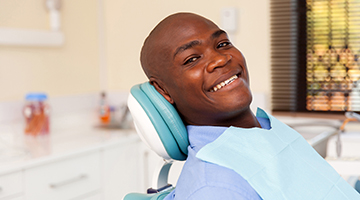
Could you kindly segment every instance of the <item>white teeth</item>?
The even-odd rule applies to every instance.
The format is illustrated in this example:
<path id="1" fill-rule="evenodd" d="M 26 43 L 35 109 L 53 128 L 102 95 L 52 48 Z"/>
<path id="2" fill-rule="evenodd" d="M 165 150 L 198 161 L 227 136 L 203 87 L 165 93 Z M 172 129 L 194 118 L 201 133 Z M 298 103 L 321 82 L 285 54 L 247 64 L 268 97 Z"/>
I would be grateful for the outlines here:
<path id="1" fill-rule="evenodd" d="M 221 90 L 220 89 L 234 81 L 234 80 L 238 78 L 238 77 L 239 76 L 235 75 L 226 80 L 220 83 L 211 89 L 210 92 L 216 92 L 217 90 Z"/>

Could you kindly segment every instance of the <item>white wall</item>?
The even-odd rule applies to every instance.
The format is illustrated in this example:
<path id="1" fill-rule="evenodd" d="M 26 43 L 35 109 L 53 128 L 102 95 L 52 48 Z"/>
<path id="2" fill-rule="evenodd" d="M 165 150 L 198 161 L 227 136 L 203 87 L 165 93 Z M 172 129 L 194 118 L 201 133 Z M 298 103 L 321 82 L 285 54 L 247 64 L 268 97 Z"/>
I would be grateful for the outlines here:
<path id="1" fill-rule="evenodd" d="M 231 6 L 237 8 L 239 12 L 238 31 L 235 39 L 237 47 L 243 52 L 246 57 L 251 75 L 251 86 L 254 91 L 269 93 L 270 89 L 270 74 L 269 19 L 269 0 L 254 1 L 240 0 L 225 0 L 214 3 L 204 0 L 194 0 L 172 1 L 165 0 L 147 1 L 125 1 L 109 0 L 105 2 L 107 40 L 107 56 L 109 84 L 109 89 L 127 89 L 135 83 L 145 81 L 146 79 L 141 69 L 139 59 L 139 54 L 143 41 L 154 26 L 161 20 L 168 15 L 176 12 L 183 11 L 195 12 L 208 18 L 220 25 L 220 13 L 222 8 Z"/>
<path id="2" fill-rule="evenodd" d="M 97 14 L 97 0 L 63 0 L 61 11 L 62 30 L 65 36 L 65 45 L 58 47 L 43 47 L 33 46 L 29 47 L 19 46 L 10 46 L 0 45 L 0 101 L 16 100 L 23 99 L 25 94 L 30 91 L 45 91 L 51 96 L 63 96 L 67 95 L 94 92 L 99 90 L 99 50 Z M 4 0 L 0 0 L 0 27 L 33 29 L 42 30 L 50 30 L 49 16 L 45 6 L 45 0 L 16 0 L 12 1 Z"/>
<path id="3" fill-rule="evenodd" d="M 82 93 L 97 92 L 103 89 L 114 91 L 122 90 L 127 91 L 134 84 L 146 81 L 139 62 L 139 54 L 143 41 L 154 26 L 167 15 L 180 11 L 195 12 L 208 18 L 220 25 L 220 12 L 223 7 L 236 7 L 239 12 L 238 31 L 235 37 L 236 45 L 246 57 L 251 77 L 251 87 L 254 92 L 262 92 L 270 95 L 270 57 L 269 0 L 248 1 L 244 0 L 226 0 L 210 2 L 206 0 L 186 0 L 180 1 L 158 0 L 147 1 L 135 0 L 62 0 L 62 29 L 65 35 L 65 45 L 56 48 L 0 46 L 0 101 L 15 100 L 22 99 L 24 94 L 29 91 L 40 90 L 48 92 L 52 96 L 62 96 Z M 36 29 L 49 29 L 48 14 L 45 9 L 43 0 L 0 0 L 0 27 L 16 27 Z"/>

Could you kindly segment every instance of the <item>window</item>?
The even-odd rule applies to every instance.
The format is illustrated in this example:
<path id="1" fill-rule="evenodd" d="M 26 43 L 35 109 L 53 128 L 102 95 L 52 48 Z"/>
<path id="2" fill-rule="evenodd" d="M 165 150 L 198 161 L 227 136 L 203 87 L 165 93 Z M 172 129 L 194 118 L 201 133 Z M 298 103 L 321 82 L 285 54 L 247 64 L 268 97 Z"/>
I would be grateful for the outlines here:
<path id="1" fill-rule="evenodd" d="M 360 111 L 360 14 L 358 11 L 360 8 L 360 0 L 271 0 L 271 35 L 272 87 L 272 102 L 274 111 Z"/>

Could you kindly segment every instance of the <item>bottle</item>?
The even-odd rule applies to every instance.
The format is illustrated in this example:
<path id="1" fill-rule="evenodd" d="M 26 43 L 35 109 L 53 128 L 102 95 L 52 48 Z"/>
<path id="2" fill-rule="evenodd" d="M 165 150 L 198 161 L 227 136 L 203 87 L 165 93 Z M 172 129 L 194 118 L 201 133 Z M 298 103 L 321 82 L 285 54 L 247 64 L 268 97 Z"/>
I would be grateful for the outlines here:
<path id="1" fill-rule="evenodd" d="M 110 107 L 107 102 L 106 95 L 106 93 L 104 92 L 101 93 L 100 102 L 99 114 L 100 122 L 103 124 L 109 124 L 111 119 L 110 115 L 111 111 L 110 112 Z"/>
<path id="2" fill-rule="evenodd" d="M 31 136 L 45 135 L 49 134 L 50 130 L 50 121 L 49 116 L 50 112 L 50 108 L 47 102 L 47 95 L 44 93 L 28 93 L 25 98 L 26 100 L 23 110 L 25 125 L 24 131 L 25 135 L 33 135 Z"/>

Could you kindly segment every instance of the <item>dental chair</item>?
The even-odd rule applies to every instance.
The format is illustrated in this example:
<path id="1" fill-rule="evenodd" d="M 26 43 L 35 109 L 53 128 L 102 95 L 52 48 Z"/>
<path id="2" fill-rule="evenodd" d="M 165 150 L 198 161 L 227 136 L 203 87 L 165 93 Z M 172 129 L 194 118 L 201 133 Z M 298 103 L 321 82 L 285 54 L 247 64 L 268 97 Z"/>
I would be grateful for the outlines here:
<path id="1" fill-rule="evenodd" d="M 128 99 L 128 106 L 133 118 L 136 130 L 143 142 L 164 159 L 164 163 L 159 168 L 155 188 L 151 188 L 147 190 L 147 194 L 133 193 L 127 194 L 124 198 L 124 200 L 161 200 L 175 188 L 172 185 L 168 183 L 168 174 L 173 161 L 177 160 L 182 161 L 187 158 L 188 137 L 186 128 L 176 110 L 149 82 L 145 82 L 145 83 L 133 86 L 131 89 Z"/>

